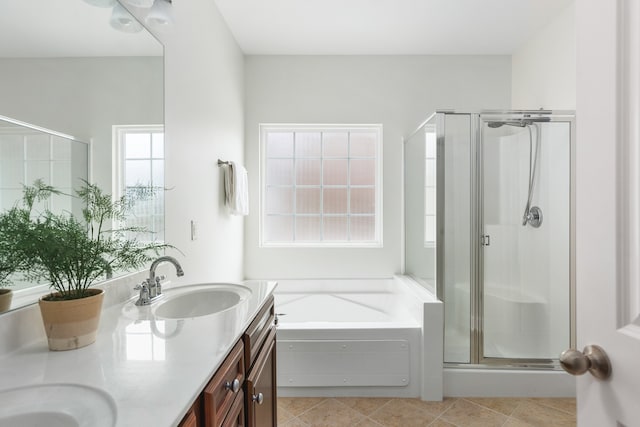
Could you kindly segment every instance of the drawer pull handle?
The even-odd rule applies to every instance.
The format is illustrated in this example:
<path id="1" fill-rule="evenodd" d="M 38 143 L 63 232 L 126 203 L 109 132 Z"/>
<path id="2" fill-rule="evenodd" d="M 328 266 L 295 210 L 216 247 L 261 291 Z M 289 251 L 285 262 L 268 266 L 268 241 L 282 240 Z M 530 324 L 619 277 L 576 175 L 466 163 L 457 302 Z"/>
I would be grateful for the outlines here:
<path id="1" fill-rule="evenodd" d="M 263 404 L 264 400 L 264 398 L 263 393 L 258 393 L 257 395 L 253 395 L 252 397 L 252 401 L 257 402 L 258 406 L 259 405 Z"/>
<path id="2" fill-rule="evenodd" d="M 233 392 L 233 393 L 237 393 L 240 389 L 240 381 L 236 378 L 231 382 L 227 381 L 224 385 L 224 388 Z"/>

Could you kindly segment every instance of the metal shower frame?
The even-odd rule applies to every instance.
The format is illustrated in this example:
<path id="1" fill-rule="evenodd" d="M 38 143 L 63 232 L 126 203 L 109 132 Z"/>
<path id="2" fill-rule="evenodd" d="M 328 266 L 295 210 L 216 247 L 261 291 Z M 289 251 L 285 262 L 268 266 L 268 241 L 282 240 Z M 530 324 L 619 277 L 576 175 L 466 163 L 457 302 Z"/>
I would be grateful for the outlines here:
<path id="1" fill-rule="evenodd" d="M 484 316 L 484 259 L 481 244 L 481 239 L 484 221 L 483 202 L 484 198 L 483 185 L 483 149 L 482 130 L 486 122 L 514 122 L 529 119 L 544 119 L 550 122 L 568 122 L 570 126 L 570 211 L 569 249 L 570 306 L 569 310 L 570 346 L 575 347 L 576 340 L 575 331 L 575 142 L 575 113 L 571 111 L 529 110 L 489 110 L 474 112 L 444 110 L 435 112 L 423 125 L 433 121 L 435 115 L 437 148 L 436 173 L 436 227 L 437 231 L 436 248 L 436 290 L 438 298 L 444 302 L 445 295 L 444 288 L 445 244 L 444 240 L 445 220 L 445 193 L 444 189 L 445 175 L 445 158 L 444 154 L 445 134 L 445 116 L 449 114 L 470 116 L 471 171 L 470 193 L 471 219 L 471 248 L 471 293 L 470 363 L 445 363 L 447 367 L 488 368 L 560 369 L 558 362 L 554 359 L 490 358 L 483 356 L 484 340 L 483 320 Z"/>

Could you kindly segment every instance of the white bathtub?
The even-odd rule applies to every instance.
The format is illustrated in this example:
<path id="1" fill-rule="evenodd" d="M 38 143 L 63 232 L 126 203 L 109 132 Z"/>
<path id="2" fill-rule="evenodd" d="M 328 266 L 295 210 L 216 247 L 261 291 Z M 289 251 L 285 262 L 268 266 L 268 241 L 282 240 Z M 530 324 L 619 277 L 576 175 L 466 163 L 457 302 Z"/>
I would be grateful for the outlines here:
<path id="1" fill-rule="evenodd" d="M 442 400 L 443 306 L 433 295 L 407 276 L 397 276 L 391 279 L 299 280 L 279 280 L 275 295 L 275 307 L 278 314 L 277 356 L 278 370 L 278 391 L 281 396 L 365 396 L 420 397 L 425 400 Z"/>

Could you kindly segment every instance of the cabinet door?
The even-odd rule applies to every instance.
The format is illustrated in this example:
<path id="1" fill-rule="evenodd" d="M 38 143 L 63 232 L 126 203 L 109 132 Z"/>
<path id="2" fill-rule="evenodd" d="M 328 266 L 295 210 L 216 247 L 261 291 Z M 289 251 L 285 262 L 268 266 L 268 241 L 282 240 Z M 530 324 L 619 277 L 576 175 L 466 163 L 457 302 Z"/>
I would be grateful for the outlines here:
<path id="1" fill-rule="evenodd" d="M 246 389 L 247 427 L 277 427 L 277 416 L 276 409 L 277 405 L 276 386 L 276 363 L 275 328 L 272 328 L 270 333 L 265 343 L 257 357 L 254 366 L 247 376 Z"/>

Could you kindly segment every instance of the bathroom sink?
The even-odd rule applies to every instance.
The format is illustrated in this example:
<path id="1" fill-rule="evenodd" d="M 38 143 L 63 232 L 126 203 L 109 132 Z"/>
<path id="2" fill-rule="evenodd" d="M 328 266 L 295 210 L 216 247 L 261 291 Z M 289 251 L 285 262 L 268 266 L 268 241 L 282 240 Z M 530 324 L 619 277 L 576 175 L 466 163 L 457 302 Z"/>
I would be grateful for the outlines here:
<path id="1" fill-rule="evenodd" d="M 243 286 L 234 284 L 221 283 L 219 284 L 210 284 L 186 286 L 171 289 L 165 293 L 164 300 L 160 302 L 153 310 L 154 317 L 166 319 L 181 319 L 197 317 L 209 315 L 217 313 L 233 308 L 251 296 L 251 290 Z"/>
<path id="2" fill-rule="evenodd" d="M 24 386 L 0 391 L 0 426 L 35 426 L 60 427 L 113 427 L 116 423 L 116 404 L 109 394 L 96 388 L 77 384 L 60 383 Z"/>

